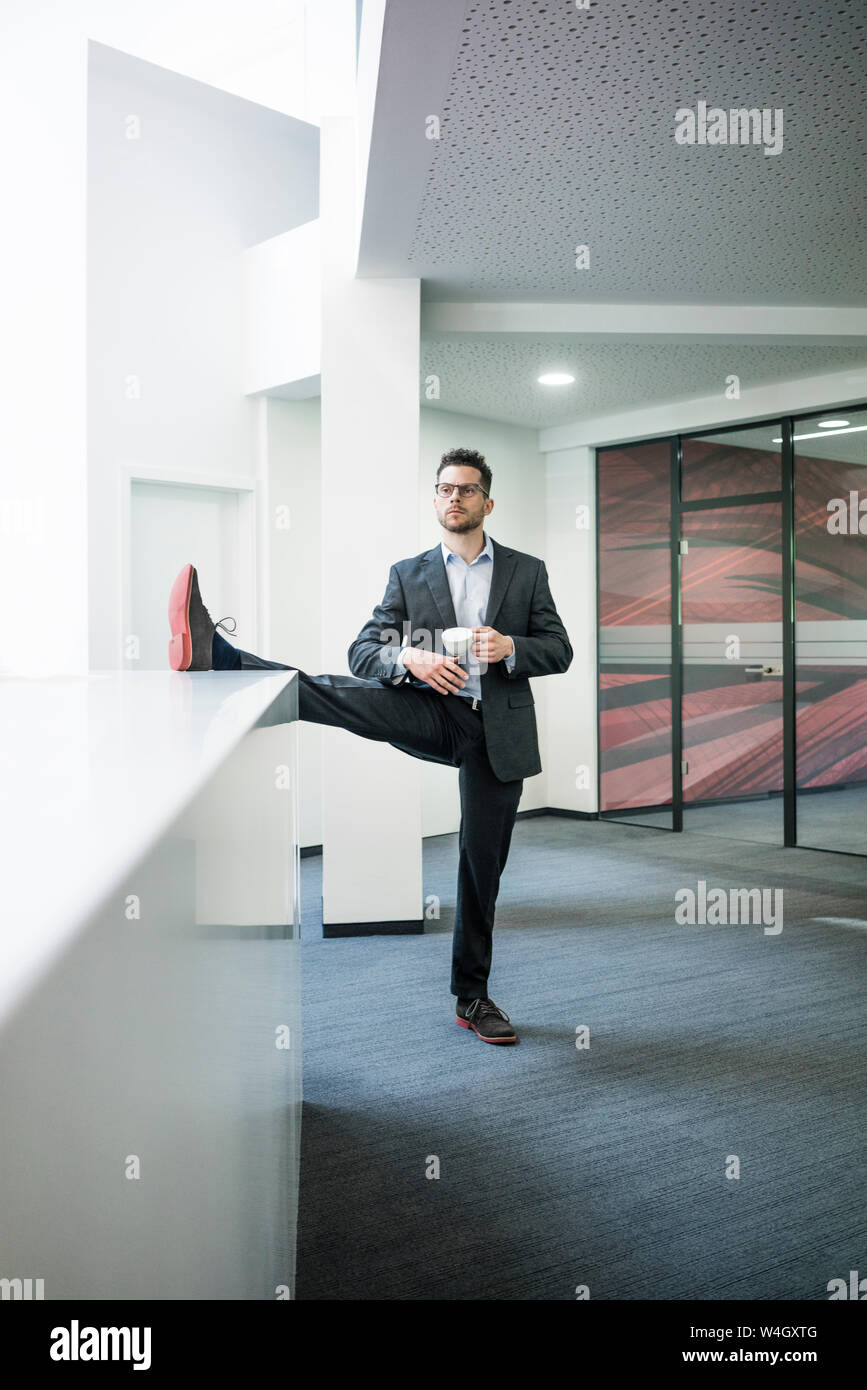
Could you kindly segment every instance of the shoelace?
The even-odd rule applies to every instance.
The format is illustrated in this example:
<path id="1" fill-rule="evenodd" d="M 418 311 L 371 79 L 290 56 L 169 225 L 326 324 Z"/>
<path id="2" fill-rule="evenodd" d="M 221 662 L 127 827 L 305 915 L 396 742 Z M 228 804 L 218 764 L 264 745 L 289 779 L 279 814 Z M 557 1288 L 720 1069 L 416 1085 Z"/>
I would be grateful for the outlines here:
<path id="1" fill-rule="evenodd" d="M 471 1016 L 478 1019 L 481 1015 L 493 1013 L 508 1023 L 511 1021 L 509 1017 L 491 998 L 486 999 L 477 999 L 467 1008 L 466 1015 L 468 1020 Z"/>
<path id="2" fill-rule="evenodd" d="M 236 631 L 237 626 L 236 621 L 233 617 L 227 615 L 227 617 L 218 621 L 214 624 L 215 628 L 223 628 L 229 635 L 233 635 Z M 232 627 L 230 628 L 225 625 L 231 621 Z"/>

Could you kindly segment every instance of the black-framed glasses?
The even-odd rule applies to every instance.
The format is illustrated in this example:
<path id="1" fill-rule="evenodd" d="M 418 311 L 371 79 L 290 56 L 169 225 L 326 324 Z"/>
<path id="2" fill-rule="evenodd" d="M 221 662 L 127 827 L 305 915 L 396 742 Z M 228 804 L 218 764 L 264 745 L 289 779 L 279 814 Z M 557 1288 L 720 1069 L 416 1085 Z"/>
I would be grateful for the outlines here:
<path id="1" fill-rule="evenodd" d="M 438 496 L 445 499 L 451 497 L 455 489 L 457 489 L 462 499 L 468 499 L 474 496 L 477 492 L 481 492 L 486 497 L 490 495 L 479 484 L 452 484 L 440 483 L 435 486 L 435 491 Z"/>

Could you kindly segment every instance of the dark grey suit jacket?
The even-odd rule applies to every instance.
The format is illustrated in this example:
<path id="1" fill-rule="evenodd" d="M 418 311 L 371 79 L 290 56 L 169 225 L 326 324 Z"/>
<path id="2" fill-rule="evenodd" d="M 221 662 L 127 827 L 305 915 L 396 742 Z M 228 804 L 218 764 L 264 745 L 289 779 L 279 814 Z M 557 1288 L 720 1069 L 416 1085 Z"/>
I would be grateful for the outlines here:
<path id="1" fill-rule="evenodd" d="M 534 776 L 542 770 L 533 695 L 528 678 L 567 671 L 574 653 L 551 596 L 546 568 L 541 560 L 492 540 L 495 557 L 485 624 L 515 639 L 516 663 L 511 674 L 502 661 L 490 664 L 481 678 L 482 714 L 488 756 L 494 775 L 503 782 Z M 385 595 L 348 650 L 351 674 L 392 684 L 408 682 L 425 689 L 431 698 L 460 699 L 457 695 L 439 696 L 396 662 L 382 660 L 383 648 L 410 644 L 442 652 L 441 631 L 458 626 L 439 543 L 434 548 L 392 565 Z"/>

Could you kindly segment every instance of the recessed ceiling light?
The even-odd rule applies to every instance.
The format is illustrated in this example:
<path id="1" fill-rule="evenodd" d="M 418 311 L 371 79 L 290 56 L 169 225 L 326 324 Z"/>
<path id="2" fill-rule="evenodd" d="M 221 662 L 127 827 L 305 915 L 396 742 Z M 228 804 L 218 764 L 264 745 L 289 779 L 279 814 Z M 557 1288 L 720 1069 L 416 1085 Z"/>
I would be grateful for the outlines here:
<path id="1" fill-rule="evenodd" d="M 839 428 L 843 428 L 849 426 L 849 421 L 844 419 L 828 419 L 817 422 L 818 427 L 822 429 Z"/>
<path id="2" fill-rule="evenodd" d="M 540 384 L 548 386 L 559 386 L 571 384 L 576 380 L 573 375 L 563 372 L 548 372 L 540 375 L 537 379 Z"/>

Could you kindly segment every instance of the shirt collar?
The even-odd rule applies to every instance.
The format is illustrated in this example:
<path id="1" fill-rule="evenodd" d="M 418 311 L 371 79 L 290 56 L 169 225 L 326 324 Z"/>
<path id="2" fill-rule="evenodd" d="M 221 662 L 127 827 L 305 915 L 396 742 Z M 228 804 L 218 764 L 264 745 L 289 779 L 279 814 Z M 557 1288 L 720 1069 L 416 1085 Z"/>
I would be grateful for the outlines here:
<path id="1" fill-rule="evenodd" d="M 485 545 L 483 549 L 471 564 L 474 565 L 486 555 L 493 563 L 493 547 L 491 538 L 486 531 L 482 533 L 485 535 Z M 441 541 L 441 549 L 444 562 L 447 566 L 450 557 L 455 560 L 463 562 L 461 557 L 447 547 L 443 541 Z"/>

